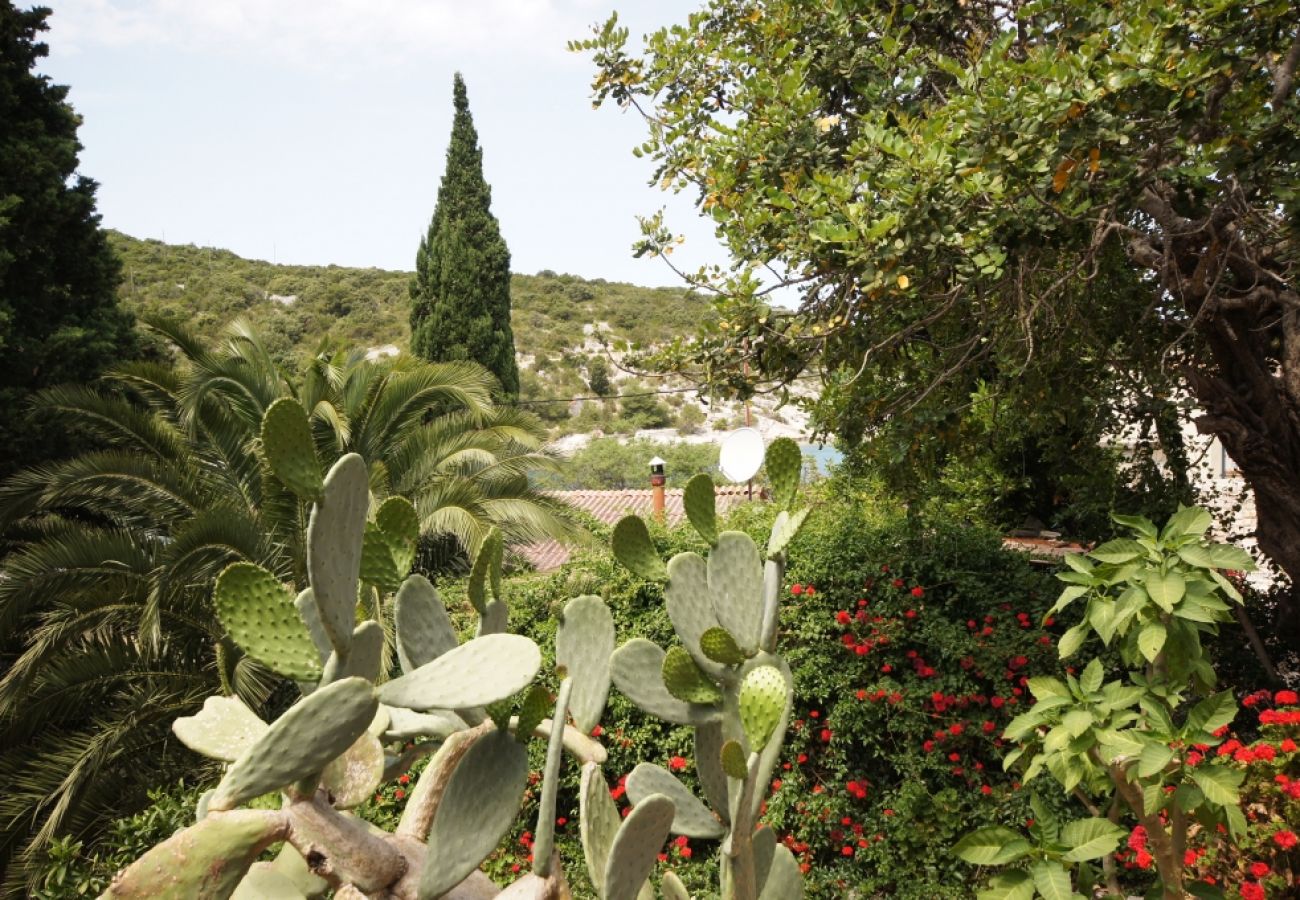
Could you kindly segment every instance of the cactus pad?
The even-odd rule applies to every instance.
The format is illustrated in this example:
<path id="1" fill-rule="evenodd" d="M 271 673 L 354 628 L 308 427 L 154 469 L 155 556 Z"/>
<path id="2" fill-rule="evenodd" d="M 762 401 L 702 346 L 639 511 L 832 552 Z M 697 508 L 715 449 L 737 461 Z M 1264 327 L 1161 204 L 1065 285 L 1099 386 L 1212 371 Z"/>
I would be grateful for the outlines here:
<path id="1" fill-rule="evenodd" d="M 683 503 L 687 518 L 701 537 L 711 545 L 715 545 L 718 537 L 716 515 L 716 505 L 714 485 L 710 477 L 701 473 L 693 477 L 688 483 L 683 494 Z"/>
<path id="2" fill-rule="evenodd" d="M 364 459 L 352 452 L 339 459 L 326 477 L 322 499 L 313 506 L 308 528 L 307 561 L 309 577 L 323 626 L 336 650 L 346 655 L 354 624 L 363 538 L 369 502 L 368 472 Z"/>
<path id="3" fill-rule="evenodd" d="M 281 398 L 273 403 L 264 414 L 261 427 L 261 439 L 266 459 L 276 477 L 297 496 L 305 500 L 314 501 L 321 497 L 323 486 L 321 467 L 316 455 L 307 413 L 297 401 L 289 398 Z"/>
<path id="4" fill-rule="evenodd" d="M 403 574 L 409 571 L 414 562 L 417 544 L 419 540 L 420 524 L 418 515 L 413 505 L 405 497 L 393 496 L 386 499 L 376 511 L 375 521 L 379 528 L 388 536 L 398 570 Z"/>
<path id="5" fill-rule="evenodd" d="M 231 896 L 229 900 L 305 900 L 305 895 L 290 879 L 276 871 L 270 862 L 257 862 L 252 865 Z"/>
<path id="6" fill-rule="evenodd" d="M 765 459 L 765 468 L 768 481 L 771 486 L 773 501 L 779 509 L 787 510 L 791 507 L 799 486 L 802 474 L 802 453 L 796 442 L 789 438 L 778 438 L 768 446 Z"/>
<path id="7" fill-rule="evenodd" d="M 666 769 L 650 763 L 641 763 L 635 767 L 628 777 L 626 783 L 627 794 L 635 805 L 655 794 L 665 795 L 674 803 L 675 812 L 671 832 L 692 838 L 717 839 L 725 835 L 726 827 L 691 791 Z"/>
<path id="8" fill-rule="evenodd" d="M 436 589 L 423 575 L 414 574 L 406 578 L 397 594 L 395 605 L 396 644 L 398 656 L 403 672 L 410 672 L 459 646 L 458 636 Z"/>
<path id="9" fill-rule="evenodd" d="M 777 842 L 777 838 L 774 830 L 766 825 L 761 825 L 752 833 L 751 842 L 754 864 L 755 884 L 760 893 L 769 874 Z"/>
<path id="10" fill-rule="evenodd" d="M 453 770 L 437 808 L 428 837 L 428 850 L 420 881 L 420 897 L 439 897 L 470 875 L 497 846 L 519 811 L 529 772 L 527 750 L 504 731 L 490 731 L 477 739 Z"/>
<path id="11" fill-rule="evenodd" d="M 662 875 L 660 886 L 664 900 L 691 900 L 691 895 L 679 877 L 673 871 L 669 870 Z"/>
<path id="12" fill-rule="evenodd" d="M 789 849 L 781 844 L 776 844 L 765 881 L 760 884 L 759 900 L 801 900 L 804 896 L 804 883 L 798 862 Z"/>
<path id="13" fill-rule="evenodd" d="M 698 726 L 694 729 L 694 759 L 697 776 L 703 796 L 713 811 L 719 815 L 726 821 L 729 817 L 729 796 L 727 775 L 722 766 L 721 753 L 723 742 L 723 724 L 719 721 L 708 725 Z"/>
<path id="14" fill-rule="evenodd" d="M 610 794 L 600 766 L 593 762 L 586 762 L 582 768 L 579 796 L 580 818 L 580 834 L 587 870 L 599 896 L 603 896 L 604 873 L 611 846 L 621 824 L 620 814 Z"/>
<path id="15" fill-rule="evenodd" d="M 430 713 L 420 713 L 400 707 L 384 706 L 389 715 L 389 724 L 382 738 L 387 742 L 406 740 L 417 737 L 427 737 L 441 740 L 458 731 L 465 730 L 468 726 L 460 717 L 451 712 L 441 711 Z"/>
<path id="16" fill-rule="evenodd" d="M 619 520 L 614 527 L 611 538 L 612 550 L 617 560 L 625 567 L 642 578 L 653 581 L 662 581 L 668 574 L 663 563 L 653 545 L 645 522 L 639 516 L 629 515 Z"/>
<path id="17" fill-rule="evenodd" d="M 332 653 L 324 668 L 321 682 L 328 683 L 352 676 L 364 678 L 373 683 L 378 681 L 381 673 L 384 647 L 384 628 L 375 620 L 365 620 L 354 629 L 351 640 L 351 650 L 346 660 L 340 660 L 337 652 Z"/>
<path id="18" fill-rule="evenodd" d="M 217 578 L 213 599 L 219 620 L 234 641 L 248 654 L 280 675 L 302 681 L 311 681 L 320 677 L 321 671 L 318 652 L 295 605 L 293 596 L 271 573 L 252 563 L 240 562 L 228 566 Z"/>
<path id="19" fill-rule="evenodd" d="M 570 600 L 563 609 L 556 637 L 556 662 L 565 672 L 573 684 L 569 707 L 575 725 L 580 732 L 589 733 L 599 722 L 607 701 L 610 684 L 610 659 L 615 649 L 615 628 L 609 609 L 601 598 L 589 595 Z"/>
<path id="20" fill-rule="evenodd" d="M 687 651 L 678 646 L 673 646 L 666 653 L 661 671 L 664 685 L 672 696 L 687 703 L 700 704 L 716 704 L 722 701 L 722 693 L 718 686 L 707 677 L 696 664 Z"/>
<path id="21" fill-rule="evenodd" d="M 707 581 L 713 607 L 718 623 L 729 631 L 741 648 L 749 654 L 757 651 L 761 635 L 763 614 L 763 561 L 753 540 L 742 532 L 729 531 L 720 535 L 716 546 L 709 556 L 707 564 Z"/>
<path id="22" fill-rule="evenodd" d="M 499 598 L 500 594 L 500 569 L 503 551 L 503 539 L 498 529 L 492 528 L 481 545 L 472 565 L 467 585 L 467 593 L 472 604 L 482 617 L 486 614 L 488 603 L 488 588 L 491 583 L 493 596 Z"/>
<path id="23" fill-rule="evenodd" d="M 268 726 L 237 697 L 213 696 L 206 699 L 201 710 L 193 716 L 177 718 L 171 728 L 181 742 L 192 750 L 210 758 L 233 762 L 267 732 Z"/>
<path id="24" fill-rule="evenodd" d="M 714 662 L 724 665 L 732 666 L 744 663 L 747 657 L 738 645 L 734 637 L 725 628 L 718 626 L 707 630 L 701 635 L 700 642 L 701 649 L 705 656 Z"/>
<path id="25" fill-rule="evenodd" d="M 361 580 L 378 588 L 384 593 L 395 592 L 400 586 L 405 572 L 399 570 L 394 549 L 400 550 L 400 541 L 391 538 L 375 523 L 367 522 L 364 528 L 360 570 Z"/>
<path id="26" fill-rule="evenodd" d="M 548 691 L 540 685 L 535 685 L 529 689 L 520 706 L 515 732 L 517 740 L 523 743 L 527 742 L 541 723 L 551 711 L 551 701 Z"/>
<path id="27" fill-rule="evenodd" d="M 721 764 L 728 777 L 738 779 L 743 779 L 747 777 L 748 771 L 747 757 L 743 748 L 738 741 L 729 740 L 722 745 L 720 753 Z"/>
<path id="28" fill-rule="evenodd" d="M 378 739 L 368 731 L 360 736 L 343 754 L 330 762 L 322 772 L 322 785 L 328 790 L 332 805 L 340 809 L 349 809 L 359 805 L 373 795 L 382 781 L 385 765 L 384 750 Z"/>
<path id="29" fill-rule="evenodd" d="M 653 868 L 671 829 L 675 813 L 673 801 L 664 795 L 651 795 L 635 806 L 624 820 L 613 840 L 604 870 L 604 900 L 635 900 Z"/>
<path id="30" fill-rule="evenodd" d="M 322 664 L 326 661 L 333 650 L 333 646 L 321 622 L 318 608 L 312 590 L 308 588 L 299 594 L 294 602 L 300 618 L 306 627 L 313 643 L 317 649 L 319 659 Z"/>
<path id="31" fill-rule="evenodd" d="M 642 710 L 674 724 L 701 725 L 715 720 L 721 715 L 717 707 L 692 705 L 672 696 L 664 685 L 662 677 L 665 652 L 655 644 L 645 639 L 633 639 L 618 649 L 611 658 L 611 673 L 614 682 L 627 697 Z"/>
<path id="32" fill-rule="evenodd" d="M 381 686 L 379 695 L 384 704 L 422 711 L 433 709 L 463 709 L 484 706 L 512 696 L 531 682 L 541 665 L 541 655 L 537 645 L 527 638 L 509 634 L 493 634 L 472 640 L 411 672 Z"/>
<path id="33" fill-rule="evenodd" d="M 362 678 L 348 678 L 323 687 L 297 703 L 271 725 L 265 734 L 229 768 L 209 802 L 212 812 L 226 810 L 320 772 L 330 761 L 348 749 L 373 720 L 378 704 L 371 684 Z"/>
<path id="34" fill-rule="evenodd" d="M 792 514 L 783 510 L 777 516 L 772 528 L 767 549 L 768 558 L 772 558 L 784 552 L 789 543 L 799 532 L 811 511 L 811 507 L 806 507 Z"/>
<path id="35" fill-rule="evenodd" d="M 748 673 L 741 686 L 739 707 L 742 723 L 750 749 L 754 752 L 760 752 L 767 744 L 784 712 L 788 690 L 784 676 L 775 666 L 763 665 L 755 668 Z"/>
<path id="36" fill-rule="evenodd" d="M 507 604 L 502 600 L 497 599 L 489 601 L 480 619 L 476 633 L 477 637 L 505 633 L 508 628 L 509 610 Z"/>
<path id="37" fill-rule="evenodd" d="M 664 594 L 668 615 L 679 638 L 701 669 L 716 678 L 724 670 L 703 653 L 700 643 L 702 635 L 719 624 L 710 600 L 707 564 L 703 558 L 692 552 L 676 554 L 667 564 L 668 582 L 664 589 Z"/>
<path id="38" fill-rule="evenodd" d="M 289 821 L 282 813 L 260 810 L 242 810 L 224 815 L 207 817 L 156 846 L 117 876 L 102 896 L 111 900 L 131 898 L 192 898 L 229 897 L 263 850 L 286 836 Z"/>

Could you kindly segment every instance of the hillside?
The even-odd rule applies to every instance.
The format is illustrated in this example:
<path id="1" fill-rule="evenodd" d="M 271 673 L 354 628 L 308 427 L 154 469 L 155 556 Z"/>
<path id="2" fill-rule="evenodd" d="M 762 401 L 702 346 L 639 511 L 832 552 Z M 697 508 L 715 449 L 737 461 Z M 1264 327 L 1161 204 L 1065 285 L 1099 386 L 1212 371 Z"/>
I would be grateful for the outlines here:
<path id="1" fill-rule="evenodd" d="M 311 354 L 326 339 L 378 353 L 405 352 L 409 340 L 408 305 L 409 272 L 331 266 L 292 266 L 245 259 L 227 250 L 173 245 L 109 231 L 109 240 L 124 264 L 119 294 L 124 305 L 135 313 L 178 315 L 211 337 L 236 318 L 244 318 L 259 328 L 273 353 L 289 363 Z M 591 395 L 589 364 L 605 353 L 594 333 L 599 330 L 616 360 L 625 350 L 652 345 L 667 336 L 693 332 L 702 318 L 713 314 L 708 301 L 683 289 L 642 287 L 544 271 L 535 275 L 512 275 L 512 322 L 521 371 L 521 399 L 553 426 L 556 435 L 676 429 L 683 433 L 729 428 L 741 423 L 740 411 L 730 403 L 707 408 L 695 396 L 632 397 L 622 400 L 572 402 L 570 398 Z M 610 368 L 611 393 L 631 394 L 665 388 L 664 381 L 644 382 Z M 760 413 L 767 423 L 780 427 L 786 416 L 765 406 Z"/>

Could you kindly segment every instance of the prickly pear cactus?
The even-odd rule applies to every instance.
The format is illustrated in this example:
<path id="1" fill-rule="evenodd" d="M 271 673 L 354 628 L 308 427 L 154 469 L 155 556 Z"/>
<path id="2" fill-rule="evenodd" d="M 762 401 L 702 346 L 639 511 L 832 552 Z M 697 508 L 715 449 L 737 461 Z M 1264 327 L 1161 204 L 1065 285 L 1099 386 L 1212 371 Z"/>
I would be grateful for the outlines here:
<path id="1" fill-rule="evenodd" d="M 584 767 L 580 795 L 581 831 L 589 874 L 604 900 L 639 897 L 650 869 L 643 857 L 623 859 L 636 835 L 648 835 L 656 853 L 662 841 L 656 828 L 688 837 L 720 840 L 720 887 L 723 900 L 795 900 L 804 894 L 796 859 L 756 820 L 785 736 L 793 700 L 791 669 L 775 651 L 787 546 L 807 519 L 808 509 L 793 510 L 801 473 L 801 454 L 793 441 L 779 440 L 770 446 L 765 464 L 773 499 L 780 509 L 765 550 L 742 532 L 718 532 L 712 485 L 700 476 L 690 482 L 684 497 L 688 520 L 711 547 L 707 559 L 691 552 L 676 555 L 665 565 L 656 557 L 645 522 L 631 516 L 619 522 L 613 533 L 614 556 L 641 578 L 665 580 L 664 600 L 679 643 L 666 649 L 642 639 L 630 640 L 613 653 L 611 671 L 615 685 L 644 711 L 674 723 L 695 726 L 696 767 L 706 798 L 698 798 L 668 770 L 649 763 L 638 764 L 625 783 L 635 809 L 620 825 L 598 765 Z M 663 896 L 675 900 L 688 896 L 679 879 L 669 871 L 659 883 Z"/>
<path id="2" fill-rule="evenodd" d="M 555 845 L 556 793 L 566 755 L 581 763 L 581 836 L 589 874 L 602 900 L 654 900 L 650 876 L 669 833 L 720 841 L 720 890 L 724 900 L 798 900 L 803 890 L 797 863 L 756 818 L 782 744 L 792 701 L 790 670 L 775 648 L 785 549 L 808 513 L 792 510 L 799 478 L 797 448 L 773 443 L 767 475 L 782 508 L 765 551 L 740 532 L 718 532 L 711 484 L 705 478 L 691 481 L 688 518 L 713 548 L 707 559 L 688 552 L 663 564 L 641 519 L 627 518 L 613 530 L 615 556 L 644 579 L 664 580 L 668 612 L 680 643 L 667 649 L 637 638 L 616 649 L 613 616 L 598 596 L 577 597 L 565 606 L 556 636 L 556 696 L 535 682 L 543 657 L 534 642 L 505 632 L 509 616 L 501 574 L 504 540 L 495 530 L 485 538 L 472 563 L 468 596 L 480 616 L 476 637 L 462 644 L 433 585 L 410 572 L 421 525 L 414 509 L 402 498 L 387 498 L 373 513 L 366 464 L 351 454 L 322 474 L 306 412 L 293 401 L 278 401 L 263 420 L 262 445 L 269 472 L 311 507 L 307 536 L 307 585 L 285 586 L 276 575 L 247 562 L 233 565 L 218 578 L 214 606 L 230 638 L 247 654 L 300 686 L 303 697 L 268 723 L 233 697 L 211 697 L 200 712 L 174 722 L 175 735 L 191 749 L 228 765 L 220 784 L 201 798 L 196 822 L 121 871 L 104 897 L 227 898 L 385 897 L 391 900 L 570 897 Z M 642 762 L 626 782 L 635 809 L 620 819 L 601 769 L 606 751 L 590 734 L 601 718 L 612 682 L 647 712 L 694 728 L 702 800 L 662 766 Z M 532 871 L 503 892 L 477 869 L 513 823 L 528 781 L 527 741 L 535 734 L 547 738 Z M 395 833 L 385 834 L 345 811 L 426 754 L 432 757 L 416 783 Z M 681 880 L 667 871 L 659 889 L 670 900 L 688 897 Z M 282 846 L 274 862 L 256 862 L 264 850 Z M 278 795 L 280 809 L 267 809 L 266 797 Z"/>

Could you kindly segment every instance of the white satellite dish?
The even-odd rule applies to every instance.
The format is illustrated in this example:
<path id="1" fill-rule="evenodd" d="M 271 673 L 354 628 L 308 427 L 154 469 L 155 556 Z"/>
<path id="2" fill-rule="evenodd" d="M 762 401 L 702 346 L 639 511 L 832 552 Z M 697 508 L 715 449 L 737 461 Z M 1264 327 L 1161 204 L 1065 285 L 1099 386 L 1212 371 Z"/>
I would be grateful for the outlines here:
<path id="1" fill-rule="evenodd" d="M 755 476 L 763 464 L 765 455 L 765 446 L 762 436 L 758 430 L 750 427 L 743 427 L 732 432 L 721 443 L 719 459 L 719 466 L 722 473 L 728 480 L 734 483 L 747 482 Z"/>

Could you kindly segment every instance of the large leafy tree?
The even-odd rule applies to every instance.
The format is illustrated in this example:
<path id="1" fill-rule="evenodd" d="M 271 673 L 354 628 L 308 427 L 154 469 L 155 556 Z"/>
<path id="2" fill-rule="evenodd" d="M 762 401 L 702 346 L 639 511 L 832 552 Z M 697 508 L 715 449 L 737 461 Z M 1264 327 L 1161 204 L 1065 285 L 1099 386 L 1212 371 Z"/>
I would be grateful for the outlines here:
<path id="1" fill-rule="evenodd" d="M 542 426 L 524 412 L 491 404 L 492 376 L 475 363 L 367 362 L 357 354 L 321 353 L 300 376 L 281 371 L 256 334 L 239 326 L 215 349 L 181 326 L 154 321 L 153 326 L 179 353 L 178 366 L 136 362 L 114 369 L 97 385 L 49 389 L 38 397 L 39 406 L 67 425 L 89 430 L 103 449 L 21 471 L 0 487 L 0 522 L 12 544 L 0 581 L 0 629 L 22 637 L 0 680 L 0 858 L 19 856 L 6 875 L 7 886 L 18 891 L 34 854 L 55 835 L 95 836 L 97 825 L 143 799 L 144 791 L 192 767 L 193 759 L 170 740 L 170 722 L 218 691 L 237 694 L 255 708 L 266 703 L 278 681 L 226 639 L 211 609 L 210 594 L 217 573 L 233 561 L 254 561 L 298 588 L 305 585 L 306 506 L 275 479 L 261 455 L 259 429 L 264 411 L 279 397 L 294 396 L 310 411 L 318 457 L 327 464 L 352 451 L 368 461 L 374 495 L 402 494 L 415 503 L 425 534 L 475 549 L 494 525 L 515 541 L 562 535 L 569 530 L 557 507 L 529 486 L 528 473 L 555 465 L 540 449 Z"/>
<path id="2" fill-rule="evenodd" d="M 414 354 L 433 361 L 473 359 L 487 367 L 499 380 L 501 392 L 511 399 L 519 394 L 519 379 L 510 319 L 510 254 L 490 207 L 491 189 L 483 177 L 482 158 L 462 76 L 458 72 L 454 78 L 454 117 L 446 164 L 431 224 L 417 251 L 416 270 L 411 285 L 411 346 Z"/>
<path id="3" fill-rule="evenodd" d="M 940 435 L 981 387 L 1028 423 L 1060 413 L 1068 419 L 1096 404 L 1130 420 L 1183 391 L 1199 408 L 1199 430 L 1219 437 L 1256 491 L 1259 546 L 1295 580 L 1300 574 L 1300 299 L 1296 281 L 1300 170 L 1300 19 L 1293 3 L 1143 0 L 1007 2 L 767 2 L 715 0 L 683 26 L 652 35 L 642 56 L 628 55 L 625 32 L 613 19 L 582 45 L 596 54 L 596 98 L 633 106 L 645 113 L 657 179 L 666 187 L 692 190 L 741 265 L 688 275 L 720 296 L 720 326 L 677 353 L 674 362 L 748 391 L 742 365 L 781 384 L 815 366 L 826 381 L 817 409 L 822 425 L 850 437 L 895 432 L 921 441 Z M 798 309 L 785 315 L 760 303 L 762 265 L 799 300 Z M 657 217 L 646 221 L 642 251 L 664 252 L 674 237 Z"/>
<path id="4" fill-rule="evenodd" d="M 18 10 L 9 0 L 0 0 L 0 185 L 0 443 L 5 447 L 0 474 L 7 474 L 22 464 L 48 458 L 67 443 L 68 437 L 41 419 L 27 420 L 25 403 L 35 390 L 54 384 L 87 380 L 134 348 L 132 318 L 116 306 L 115 291 L 119 266 L 106 241 L 95 210 L 95 182 L 76 174 L 80 145 L 77 138 L 79 118 L 66 101 L 67 90 L 33 71 L 49 49 L 36 38 L 46 27 L 47 9 Z"/>

